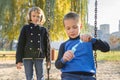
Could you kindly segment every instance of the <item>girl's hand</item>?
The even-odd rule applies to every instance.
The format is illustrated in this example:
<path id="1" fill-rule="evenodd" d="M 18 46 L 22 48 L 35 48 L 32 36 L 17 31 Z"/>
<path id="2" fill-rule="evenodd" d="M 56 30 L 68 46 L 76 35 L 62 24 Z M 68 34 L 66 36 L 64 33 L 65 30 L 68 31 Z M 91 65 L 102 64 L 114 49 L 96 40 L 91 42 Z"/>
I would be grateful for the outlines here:
<path id="1" fill-rule="evenodd" d="M 21 65 L 22 67 L 22 62 L 18 62 L 16 65 L 17 69 L 21 69 L 22 68 Z"/>
<path id="2" fill-rule="evenodd" d="M 63 60 L 64 62 L 69 61 L 72 59 L 73 59 L 74 55 L 74 53 L 70 50 L 69 50 L 65 52 L 63 56 Z"/>
<path id="3" fill-rule="evenodd" d="M 93 37 L 87 34 L 82 34 L 84 35 L 80 35 L 80 39 L 84 42 L 89 42 L 92 38 Z"/>
<path id="4" fill-rule="evenodd" d="M 51 68 L 51 62 L 49 61 L 50 62 L 46 62 L 46 68 L 49 69 Z"/>

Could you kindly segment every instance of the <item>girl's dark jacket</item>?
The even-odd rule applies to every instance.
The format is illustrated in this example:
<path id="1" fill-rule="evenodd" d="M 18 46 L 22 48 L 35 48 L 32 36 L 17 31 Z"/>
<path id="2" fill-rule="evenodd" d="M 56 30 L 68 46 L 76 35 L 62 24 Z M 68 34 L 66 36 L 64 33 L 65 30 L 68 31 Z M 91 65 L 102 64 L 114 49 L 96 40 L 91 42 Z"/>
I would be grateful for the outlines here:
<path id="1" fill-rule="evenodd" d="M 22 62 L 22 59 L 25 58 L 34 58 L 32 59 L 37 58 L 45 58 L 46 56 L 46 61 L 50 61 L 50 44 L 49 35 L 46 29 L 47 28 L 41 27 L 38 25 L 36 26 L 32 23 L 29 24 L 24 26 L 23 27 L 20 34 L 17 47 L 16 56 L 16 65 L 18 62 Z"/>

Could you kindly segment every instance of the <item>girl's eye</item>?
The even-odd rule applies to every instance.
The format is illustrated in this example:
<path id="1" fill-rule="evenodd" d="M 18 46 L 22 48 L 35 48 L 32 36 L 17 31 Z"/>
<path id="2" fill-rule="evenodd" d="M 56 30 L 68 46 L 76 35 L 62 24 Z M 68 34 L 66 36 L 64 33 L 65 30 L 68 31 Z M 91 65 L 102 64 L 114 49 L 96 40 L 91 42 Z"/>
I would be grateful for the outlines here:
<path id="1" fill-rule="evenodd" d="M 37 18 L 40 18 L 40 16 L 37 16 Z"/>
<path id="2" fill-rule="evenodd" d="M 35 15 L 32 16 L 35 17 Z"/>

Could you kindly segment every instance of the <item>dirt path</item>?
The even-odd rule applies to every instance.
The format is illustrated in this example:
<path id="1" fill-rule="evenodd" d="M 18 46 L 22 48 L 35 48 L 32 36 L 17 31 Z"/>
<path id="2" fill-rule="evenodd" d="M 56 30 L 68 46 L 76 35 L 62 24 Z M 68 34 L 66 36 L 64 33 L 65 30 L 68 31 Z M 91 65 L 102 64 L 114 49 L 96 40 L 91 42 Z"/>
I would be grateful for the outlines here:
<path id="1" fill-rule="evenodd" d="M 97 79 L 100 80 L 120 80 L 120 61 L 118 62 L 110 62 L 100 61 L 98 62 L 97 75 Z"/>
<path id="2" fill-rule="evenodd" d="M 110 62 L 104 61 L 100 61 L 98 62 L 97 75 L 97 80 L 120 80 L 120 61 L 118 62 Z M 25 80 L 24 69 L 22 66 L 22 70 L 17 70 L 15 66 L 14 61 L 0 61 L 0 80 Z M 50 77 L 51 79 L 49 80 L 60 80 L 60 74 L 61 74 L 59 70 L 58 70 L 54 67 L 54 63 L 52 63 L 52 67 L 50 73 Z"/>

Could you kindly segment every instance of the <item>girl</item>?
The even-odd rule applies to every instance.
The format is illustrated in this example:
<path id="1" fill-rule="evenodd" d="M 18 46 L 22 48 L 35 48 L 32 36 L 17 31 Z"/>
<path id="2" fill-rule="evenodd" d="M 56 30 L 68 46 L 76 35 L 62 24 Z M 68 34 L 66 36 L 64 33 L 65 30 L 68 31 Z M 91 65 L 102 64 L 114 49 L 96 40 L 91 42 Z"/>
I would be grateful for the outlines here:
<path id="1" fill-rule="evenodd" d="M 43 25 L 43 24 L 45 21 L 45 17 L 43 11 L 38 7 L 33 7 L 29 9 L 27 18 L 28 22 L 28 24 L 23 26 L 23 27 L 20 34 L 19 38 L 18 43 L 16 54 L 16 65 L 17 69 L 21 69 L 22 62 L 24 64 L 26 79 L 29 80 L 33 80 L 33 65 L 35 68 L 36 72 L 37 80 L 44 80 L 43 71 L 43 61 L 46 56 L 46 61 L 50 63 L 50 45 L 49 36 L 47 31 L 46 28 L 45 28 L 39 25 Z"/>

